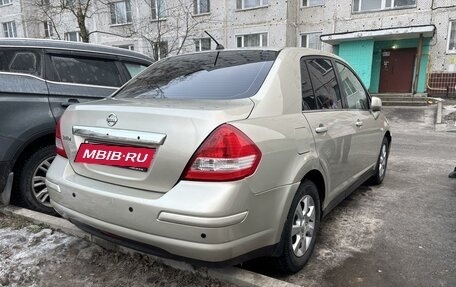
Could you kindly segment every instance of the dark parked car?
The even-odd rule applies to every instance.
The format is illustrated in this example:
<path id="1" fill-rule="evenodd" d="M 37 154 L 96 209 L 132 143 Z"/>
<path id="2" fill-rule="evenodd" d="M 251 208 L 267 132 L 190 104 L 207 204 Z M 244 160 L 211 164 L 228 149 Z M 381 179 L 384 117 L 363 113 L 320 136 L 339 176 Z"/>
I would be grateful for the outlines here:
<path id="1" fill-rule="evenodd" d="M 105 46 L 61 41 L 26 39 L 0 39 L 0 198 L 3 202 L 8 201 L 12 189 L 12 197 L 26 207 L 46 213 L 53 213 L 45 183 L 46 172 L 55 156 L 55 127 L 58 119 L 66 107 L 72 104 L 103 98 L 109 95 L 138 73 L 152 63 L 152 59 L 139 53 Z"/>

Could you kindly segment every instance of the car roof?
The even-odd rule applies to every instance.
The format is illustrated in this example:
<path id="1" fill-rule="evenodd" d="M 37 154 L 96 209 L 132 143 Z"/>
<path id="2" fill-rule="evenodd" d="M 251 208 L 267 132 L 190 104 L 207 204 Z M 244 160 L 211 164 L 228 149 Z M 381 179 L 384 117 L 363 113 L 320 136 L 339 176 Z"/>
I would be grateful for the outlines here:
<path id="1" fill-rule="evenodd" d="M 338 56 L 332 53 L 321 50 L 320 50 L 313 49 L 309 48 L 291 47 L 287 47 L 281 50 L 282 53 L 298 53 L 302 56 L 314 56 L 319 57 L 323 56 L 326 57 L 330 57 L 341 61 L 345 63 L 346 61 Z"/>
<path id="2" fill-rule="evenodd" d="M 12 47 L 17 48 L 17 47 L 40 48 L 56 49 L 87 52 L 94 53 L 99 53 L 115 55 L 128 57 L 135 58 L 152 63 L 153 59 L 143 54 L 125 49 L 101 45 L 87 43 L 66 41 L 61 40 L 41 39 L 19 38 L 12 39 L 0 39 L 0 47 Z"/>
<path id="3" fill-rule="evenodd" d="M 260 52 L 265 51 L 269 51 L 276 52 L 283 55 L 290 54 L 298 54 L 301 56 L 315 56 L 320 57 L 318 56 L 330 57 L 341 61 L 342 62 L 346 63 L 346 61 L 338 56 L 332 53 L 320 50 L 312 49 L 309 48 L 293 47 L 276 48 L 272 47 L 255 47 L 253 48 L 237 48 L 231 49 L 213 50 L 209 50 L 196 52 L 192 52 L 183 54 L 175 55 L 170 56 L 163 59 L 166 59 L 184 56 L 189 56 L 195 54 L 214 53 L 218 52 L 231 51 L 256 51 Z"/>

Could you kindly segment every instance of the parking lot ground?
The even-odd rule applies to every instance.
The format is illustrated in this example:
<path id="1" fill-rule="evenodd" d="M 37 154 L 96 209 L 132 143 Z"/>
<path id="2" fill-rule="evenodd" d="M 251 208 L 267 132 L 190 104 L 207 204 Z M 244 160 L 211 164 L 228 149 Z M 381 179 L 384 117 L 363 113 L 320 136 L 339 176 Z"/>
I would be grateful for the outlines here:
<path id="1" fill-rule="evenodd" d="M 315 252 L 308 265 L 299 273 L 289 276 L 277 274 L 262 265 L 260 260 L 247 268 L 299 285 L 308 286 L 456 286 L 456 179 L 449 179 L 448 174 L 456 167 L 456 133 L 434 131 L 435 106 L 420 108 L 383 108 L 392 126 L 393 139 L 386 177 L 382 185 L 373 187 L 363 186 L 346 199 L 323 220 Z"/>
<path id="2" fill-rule="evenodd" d="M 185 262 L 156 257 L 114 244 L 86 233 L 75 226 L 65 219 L 14 206 L 1 206 L 0 211 L 0 267 L 0 286 L 63 286 L 106 286 L 206 286 L 277 287 L 292 287 L 297 285 L 238 268 L 228 266 L 221 268 L 214 268 L 199 266 L 193 266 Z"/>
<path id="3" fill-rule="evenodd" d="M 19 217 L 7 216 L 0 212 L 0 286 L 59 286 L 186 286 L 229 287 L 234 285 L 195 274 L 174 269 L 161 263 L 146 255 L 137 254 L 128 254 L 107 250 L 91 242 L 57 231 L 53 230 L 42 224 L 36 225 Z"/>
<path id="4" fill-rule="evenodd" d="M 242 267 L 302 286 L 456 286 L 456 180 L 447 177 L 456 165 L 456 133 L 434 131 L 435 106 L 420 108 L 384 108 L 392 126 L 393 140 L 386 178 L 381 186 L 363 186 L 346 199 L 323 220 L 315 252 L 309 263 L 301 272 L 290 276 L 274 273 L 266 261 L 259 259 Z M 16 218 L 6 217 L 0 214 L 0 285 L 9 286 L 155 286 L 233 286 L 226 283 L 170 268 L 143 255 L 127 255 L 103 249 L 91 243 L 49 229 L 45 226 L 33 225 Z"/>

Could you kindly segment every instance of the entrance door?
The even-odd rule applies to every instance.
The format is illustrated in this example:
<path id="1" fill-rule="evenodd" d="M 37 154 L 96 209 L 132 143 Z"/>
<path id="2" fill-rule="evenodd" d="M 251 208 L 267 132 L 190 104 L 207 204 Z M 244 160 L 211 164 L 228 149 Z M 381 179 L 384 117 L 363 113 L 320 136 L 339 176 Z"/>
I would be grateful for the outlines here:
<path id="1" fill-rule="evenodd" d="M 382 50 L 382 55 L 379 93 L 410 93 L 412 89 L 413 74 L 415 62 L 416 51 L 415 47 L 410 49 L 392 49 Z"/>

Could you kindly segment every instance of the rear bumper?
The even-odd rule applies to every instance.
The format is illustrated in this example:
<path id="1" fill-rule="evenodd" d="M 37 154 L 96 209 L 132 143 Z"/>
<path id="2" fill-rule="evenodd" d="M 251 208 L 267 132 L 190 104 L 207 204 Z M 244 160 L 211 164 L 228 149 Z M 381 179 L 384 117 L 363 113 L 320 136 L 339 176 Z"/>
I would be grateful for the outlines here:
<path id="1" fill-rule="evenodd" d="M 144 233 L 110 224 L 91 218 L 84 217 L 68 209 L 53 202 L 53 207 L 62 215 L 81 229 L 96 236 L 115 243 L 121 245 L 147 253 L 167 258 L 176 259 L 183 259 L 193 264 L 205 266 L 207 265 L 214 266 L 234 265 L 242 262 L 246 260 L 260 256 L 267 256 L 273 254 L 279 244 L 267 246 L 234 256 L 231 251 L 242 245 L 248 244 L 248 241 L 255 241 L 263 235 L 259 234 L 250 237 L 222 244 L 209 244 L 190 242 Z M 216 259 L 215 261 L 207 259 L 209 258 Z"/>
<path id="2" fill-rule="evenodd" d="M 149 245 L 161 250 L 158 254 L 183 257 L 198 261 L 213 262 L 225 262 L 256 250 L 273 246 L 279 242 L 284 221 L 298 184 L 279 187 L 259 194 L 252 193 L 244 181 L 224 183 L 209 183 L 181 181 L 166 193 L 161 193 L 134 189 L 97 181 L 80 176 L 74 173 L 67 159 L 57 156 L 47 174 L 47 183 L 53 207 L 62 215 L 96 235 L 114 234 L 115 236 L 107 239 L 135 248 L 126 243 L 136 242 L 138 246 Z"/>

